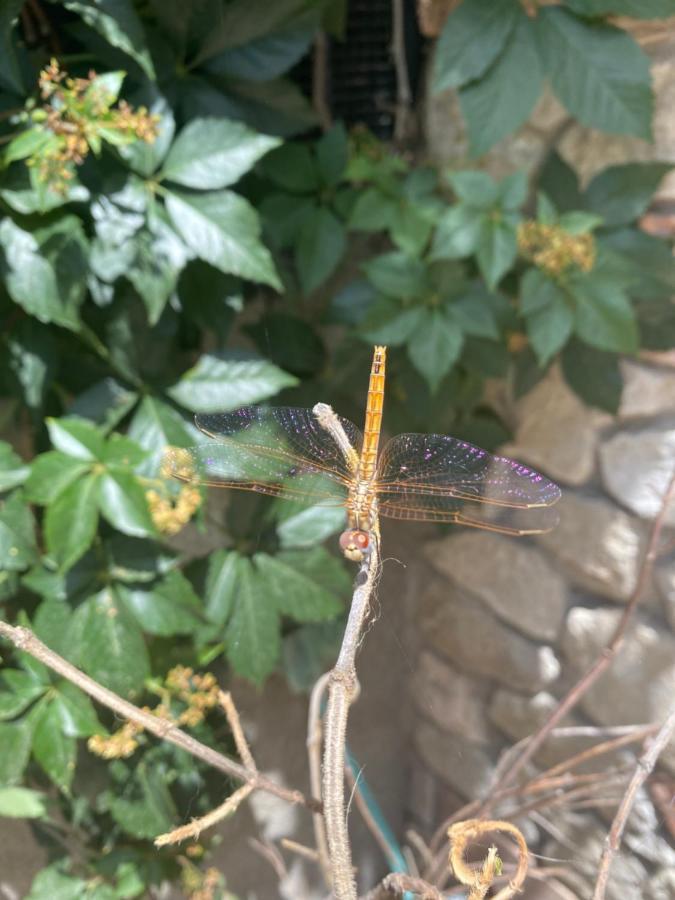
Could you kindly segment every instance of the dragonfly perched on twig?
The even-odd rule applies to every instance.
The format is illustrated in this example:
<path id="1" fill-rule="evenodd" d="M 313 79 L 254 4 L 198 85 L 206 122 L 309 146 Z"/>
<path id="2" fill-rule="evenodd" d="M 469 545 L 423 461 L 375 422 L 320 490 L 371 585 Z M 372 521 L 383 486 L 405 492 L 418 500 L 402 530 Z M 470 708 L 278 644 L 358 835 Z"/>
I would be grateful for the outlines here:
<path id="1" fill-rule="evenodd" d="M 193 448 L 169 450 L 168 461 L 171 473 L 182 480 L 217 486 L 237 488 L 322 506 L 342 506 L 347 510 L 348 526 L 339 539 L 345 557 L 362 563 L 378 533 L 378 515 L 398 519 L 453 523 L 515 535 L 542 533 L 557 525 L 557 514 L 549 508 L 560 498 L 560 489 L 543 475 L 511 459 L 492 454 L 465 441 L 445 435 L 404 433 L 390 439 L 379 454 L 385 382 L 386 346 L 374 347 L 363 434 L 352 422 L 335 414 L 325 403 L 312 408 L 248 406 L 228 413 L 196 415 L 196 425 L 210 440 Z"/>

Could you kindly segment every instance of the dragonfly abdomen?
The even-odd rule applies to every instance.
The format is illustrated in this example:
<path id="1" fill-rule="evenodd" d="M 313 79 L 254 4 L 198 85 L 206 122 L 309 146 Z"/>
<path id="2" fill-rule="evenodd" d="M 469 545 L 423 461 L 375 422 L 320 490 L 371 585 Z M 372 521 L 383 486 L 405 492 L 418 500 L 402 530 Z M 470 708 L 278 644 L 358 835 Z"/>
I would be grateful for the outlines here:
<path id="1" fill-rule="evenodd" d="M 359 465 L 358 476 L 360 480 L 369 481 L 373 479 L 377 463 L 378 450 L 382 419 L 384 395 L 386 363 L 386 346 L 375 346 L 369 381 L 365 418 L 363 447 Z"/>

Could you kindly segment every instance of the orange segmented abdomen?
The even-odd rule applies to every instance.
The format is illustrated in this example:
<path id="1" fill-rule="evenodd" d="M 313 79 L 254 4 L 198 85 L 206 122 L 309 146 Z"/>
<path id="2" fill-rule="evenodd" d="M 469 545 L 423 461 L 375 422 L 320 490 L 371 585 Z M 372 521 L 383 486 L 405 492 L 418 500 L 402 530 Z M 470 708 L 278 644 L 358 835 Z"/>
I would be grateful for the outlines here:
<path id="1" fill-rule="evenodd" d="M 385 380 L 386 346 L 375 346 L 369 382 L 364 430 L 364 439 L 358 475 L 360 480 L 371 480 L 374 476 L 377 460 L 382 418 Z"/>

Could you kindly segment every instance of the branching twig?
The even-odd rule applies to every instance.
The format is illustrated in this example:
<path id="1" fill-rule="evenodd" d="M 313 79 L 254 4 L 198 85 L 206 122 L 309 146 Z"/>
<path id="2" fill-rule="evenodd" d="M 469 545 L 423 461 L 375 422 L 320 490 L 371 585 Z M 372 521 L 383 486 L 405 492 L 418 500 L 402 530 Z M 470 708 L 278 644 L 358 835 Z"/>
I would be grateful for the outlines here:
<path id="1" fill-rule="evenodd" d="M 312 689 L 308 713 L 307 745 L 310 785 L 313 796 L 321 797 L 321 755 L 323 735 L 321 709 L 323 698 L 330 676 L 329 672 L 319 678 Z M 319 863 L 327 885 L 331 885 L 331 871 L 324 819 L 322 813 L 314 812 L 312 818 Z"/>
<path id="2" fill-rule="evenodd" d="M 528 743 L 521 754 L 507 770 L 504 774 L 500 786 L 504 788 L 513 783 L 525 766 L 537 752 L 555 727 L 570 711 L 610 665 L 623 643 L 628 625 L 646 587 L 650 573 L 657 555 L 658 542 L 664 525 L 667 508 L 675 495 L 675 469 L 664 494 L 661 506 L 652 526 L 647 548 L 638 575 L 635 587 L 610 640 L 600 653 L 597 659 L 560 702 L 549 718 Z M 481 813 L 485 814 L 493 805 L 493 796 L 486 800 L 481 809 Z"/>
<path id="3" fill-rule="evenodd" d="M 249 769 L 197 740 L 171 723 L 137 707 L 95 681 L 43 644 L 29 629 L 19 626 L 12 626 L 0 620 L 0 636 L 8 639 L 20 650 L 29 654 L 77 686 L 98 702 L 114 711 L 122 717 L 139 725 L 144 729 L 162 739 L 172 743 L 216 769 L 246 784 L 254 790 L 263 790 L 294 804 L 301 804 L 313 811 L 321 810 L 321 803 L 317 800 L 305 797 L 300 791 L 287 789 L 257 771 Z"/>
<path id="4" fill-rule="evenodd" d="M 669 714 L 659 731 L 644 754 L 639 758 L 634 773 L 617 811 L 608 835 L 600 863 L 593 896 L 593 900 L 604 900 L 610 867 L 614 856 L 618 850 L 628 817 L 638 792 L 653 769 L 659 756 L 663 751 L 675 733 L 675 705 L 673 705 Z"/>
<path id="5" fill-rule="evenodd" d="M 154 841 L 155 846 L 159 847 L 179 843 L 188 839 L 197 839 L 202 831 L 213 826 L 235 812 L 239 806 L 253 791 L 253 787 L 249 783 L 240 787 L 223 802 L 220 806 L 201 817 L 192 821 L 188 824 L 177 828 L 167 833 L 158 836 Z"/>
<path id="6" fill-rule="evenodd" d="M 344 801 L 344 782 L 346 730 L 349 708 L 357 691 L 355 660 L 362 627 L 370 607 L 370 599 L 379 569 L 379 554 L 378 541 L 373 539 L 371 551 L 358 572 L 349 616 L 337 662 L 330 675 L 327 705 L 324 724 L 325 740 L 323 770 L 323 792 L 324 816 L 331 863 L 333 892 L 336 900 L 356 900 L 356 888 L 353 875 Z"/>

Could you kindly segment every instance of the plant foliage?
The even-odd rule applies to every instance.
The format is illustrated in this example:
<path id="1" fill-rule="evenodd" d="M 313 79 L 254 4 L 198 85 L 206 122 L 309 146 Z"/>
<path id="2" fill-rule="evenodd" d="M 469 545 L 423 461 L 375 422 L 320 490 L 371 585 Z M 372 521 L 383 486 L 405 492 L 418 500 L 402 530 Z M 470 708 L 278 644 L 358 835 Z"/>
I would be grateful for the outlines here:
<path id="1" fill-rule="evenodd" d="M 279 668 L 298 689 L 310 685 L 333 652 L 350 575 L 324 542 L 343 526 L 340 512 L 235 496 L 208 499 L 199 487 L 166 479 L 160 462 L 165 448 L 189 446 L 198 437 L 191 416 L 263 401 L 307 406 L 326 399 L 347 415 L 358 416 L 372 342 L 391 345 L 391 428 L 448 431 L 490 446 L 506 439 L 506 429 L 483 399 L 486 378 L 506 378 L 519 389 L 531 386 L 557 358 L 568 383 L 587 402 L 615 411 L 621 395 L 620 354 L 675 345 L 674 274 L 670 247 L 637 227 L 667 167 L 651 162 L 606 168 L 582 190 L 573 171 L 553 153 L 533 186 L 520 171 L 498 181 L 479 169 L 414 166 L 362 130 L 336 125 L 317 137 L 314 113 L 290 75 L 320 29 L 335 20 L 336 4 L 317 0 L 218 0 L 198 4 L 8 0 L 0 5 L 0 410 L 0 600 L 3 618 L 31 626 L 43 641 L 105 686 L 169 716 L 208 743 L 228 744 L 213 702 L 213 670 L 224 679 L 229 671 L 259 683 Z M 187 756 L 123 725 L 24 653 L 7 652 L 0 673 L 0 815 L 29 819 L 54 858 L 34 881 L 29 898 L 145 896 L 150 885 L 181 877 L 186 891 L 226 889 L 202 859 L 148 852 L 148 839 L 221 799 L 224 787 Z M 474 153 L 483 152 L 526 120 L 546 81 L 577 120 L 610 131 L 649 137 L 651 93 L 646 59 L 627 33 L 606 21 L 612 13 L 659 17 L 673 12 L 668 1 L 575 0 L 528 15 L 516 0 L 465 0 L 449 18 L 433 63 L 435 86 L 458 89 Z M 60 860 L 64 833 L 80 842 L 76 860 Z M 97 800 L 85 789 L 90 777 L 102 786 Z"/>

